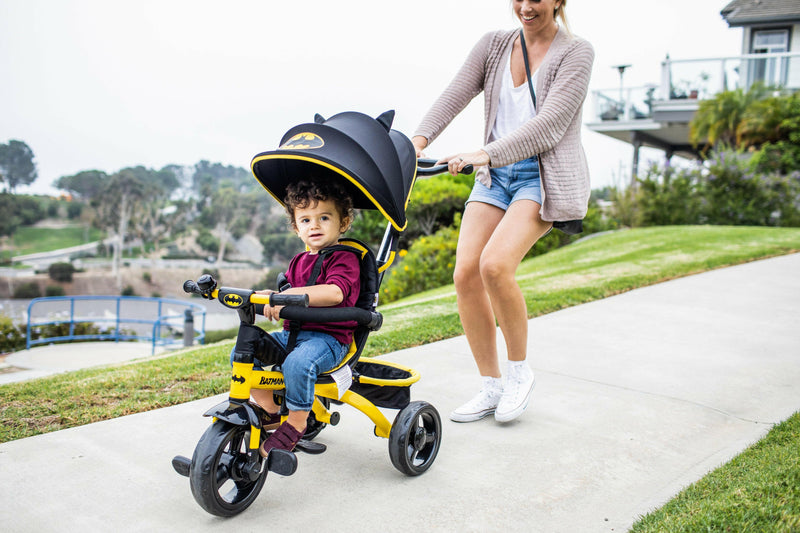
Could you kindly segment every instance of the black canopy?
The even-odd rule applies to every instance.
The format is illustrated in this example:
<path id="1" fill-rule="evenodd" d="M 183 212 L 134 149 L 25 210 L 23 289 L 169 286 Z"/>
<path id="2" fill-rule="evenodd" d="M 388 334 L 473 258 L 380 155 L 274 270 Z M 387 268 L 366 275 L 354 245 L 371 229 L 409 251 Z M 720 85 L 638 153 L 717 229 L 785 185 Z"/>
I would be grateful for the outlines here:
<path id="1" fill-rule="evenodd" d="M 251 165 L 254 176 L 271 195 L 284 206 L 287 184 L 304 178 L 344 180 L 356 207 L 360 209 L 378 209 L 398 231 L 403 231 L 407 223 L 405 210 L 416 175 L 417 164 L 414 147 L 408 138 L 391 127 L 395 111 L 388 111 L 375 119 L 359 112 L 344 112 L 326 119 L 317 114 L 314 123 L 301 124 L 290 129 L 283 137 L 277 150 L 260 153 L 253 158 Z"/>

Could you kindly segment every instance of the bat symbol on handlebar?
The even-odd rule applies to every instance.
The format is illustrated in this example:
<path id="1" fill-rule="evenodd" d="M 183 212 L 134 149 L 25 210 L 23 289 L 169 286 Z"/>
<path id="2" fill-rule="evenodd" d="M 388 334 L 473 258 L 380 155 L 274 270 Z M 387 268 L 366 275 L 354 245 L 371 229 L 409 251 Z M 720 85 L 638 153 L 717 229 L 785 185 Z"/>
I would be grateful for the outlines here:
<path id="1" fill-rule="evenodd" d="M 224 298 L 223 302 L 228 305 L 235 306 L 240 306 L 243 302 L 243 298 L 236 294 L 227 294 Z"/>

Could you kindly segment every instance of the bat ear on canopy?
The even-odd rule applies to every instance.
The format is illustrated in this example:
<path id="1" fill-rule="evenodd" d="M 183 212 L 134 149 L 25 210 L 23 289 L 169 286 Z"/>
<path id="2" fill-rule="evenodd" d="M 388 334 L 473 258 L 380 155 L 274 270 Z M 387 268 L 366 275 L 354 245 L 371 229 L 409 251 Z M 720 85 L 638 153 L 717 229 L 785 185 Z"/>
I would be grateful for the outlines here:
<path id="1" fill-rule="evenodd" d="M 388 110 L 377 117 L 375 120 L 385 128 L 387 132 L 391 130 L 391 126 L 395 115 L 395 110 Z"/>
<path id="2" fill-rule="evenodd" d="M 326 120 L 321 114 L 317 113 L 316 113 L 314 117 L 314 122 L 317 124 L 323 124 Z"/>

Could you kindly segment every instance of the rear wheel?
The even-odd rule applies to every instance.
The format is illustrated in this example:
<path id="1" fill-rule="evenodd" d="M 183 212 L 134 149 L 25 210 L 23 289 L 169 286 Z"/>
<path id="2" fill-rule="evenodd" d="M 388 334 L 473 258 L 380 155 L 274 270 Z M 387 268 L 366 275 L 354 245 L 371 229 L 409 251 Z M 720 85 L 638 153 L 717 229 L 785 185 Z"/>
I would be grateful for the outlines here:
<path id="1" fill-rule="evenodd" d="M 389 452 L 392 463 L 397 469 L 409 476 L 415 476 L 424 473 L 432 464 L 439 450 L 441 441 L 441 420 L 437 410 L 431 405 L 426 402 L 412 402 L 398 413 L 392 426 L 389 438 Z"/>
<path id="2" fill-rule="evenodd" d="M 195 448 L 190 469 L 190 484 L 193 496 L 202 508 L 214 515 L 226 517 L 233 516 L 243 511 L 256 499 L 266 480 L 267 472 L 263 460 L 259 455 L 257 463 L 251 471 L 247 471 L 248 447 L 250 436 L 250 427 L 233 425 L 223 421 L 217 421 L 210 426 L 203 435 Z"/>

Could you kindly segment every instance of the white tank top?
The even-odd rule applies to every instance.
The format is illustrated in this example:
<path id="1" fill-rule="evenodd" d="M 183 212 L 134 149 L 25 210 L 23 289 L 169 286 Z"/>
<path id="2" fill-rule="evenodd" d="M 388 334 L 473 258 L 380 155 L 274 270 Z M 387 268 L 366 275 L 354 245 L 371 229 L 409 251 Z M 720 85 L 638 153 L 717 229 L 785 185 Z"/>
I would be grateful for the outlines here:
<path id="1" fill-rule="evenodd" d="M 510 67 L 510 56 L 502 78 L 496 118 L 491 134 L 490 141 L 497 140 L 514 131 L 536 115 L 535 110 L 528 86 L 527 81 L 518 87 L 514 87 Z M 538 72 L 538 68 L 531 77 L 532 84 L 535 88 Z"/>

